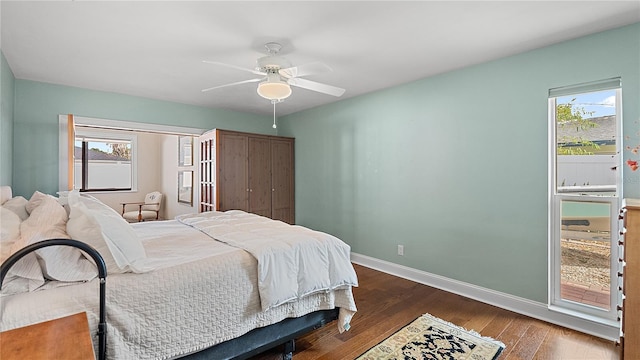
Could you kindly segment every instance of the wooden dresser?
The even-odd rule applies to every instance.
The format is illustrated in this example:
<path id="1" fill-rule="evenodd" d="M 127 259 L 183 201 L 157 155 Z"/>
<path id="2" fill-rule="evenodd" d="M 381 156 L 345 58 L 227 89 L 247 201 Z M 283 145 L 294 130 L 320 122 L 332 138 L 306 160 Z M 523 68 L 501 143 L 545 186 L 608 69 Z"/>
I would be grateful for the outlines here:
<path id="1" fill-rule="evenodd" d="M 622 359 L 633 360 L 640 359 L 640 199 L 625 199 L 623 205 L 620 218 L 623 220 L 623 226 L 622 237 L 620 241 L 623 251 L 623 259 L 621 259 L 624 265 L 622 269 L 622 291 L 624 298 L 621 309 L 621 335 L 620 342 L 622 349 Z"/>

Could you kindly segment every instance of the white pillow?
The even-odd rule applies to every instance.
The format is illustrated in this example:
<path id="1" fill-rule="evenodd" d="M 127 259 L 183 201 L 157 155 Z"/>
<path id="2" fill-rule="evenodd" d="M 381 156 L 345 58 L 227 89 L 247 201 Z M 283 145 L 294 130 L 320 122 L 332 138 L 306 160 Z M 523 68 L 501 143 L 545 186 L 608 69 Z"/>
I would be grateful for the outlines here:
<path id="1" fill-rule="evenodd" d="M 35 253 L 29 253 L 23 257 L 9 269 L 2 285 L 2 295 L 6 295 L 36 290 L 38 288 L 43 285 L 45 281 L 38 261 Z"/>
<path id="2" fill-rule="evenodd" d="M 82 241 L 93 247 L 102 257 L 106 266 L 108 274 L 121 273 L 127 272 L 120 268 L 112 255 L 106 240 L 104 239 L 100 225 L 95 218 L 91 214 L 91 212 L 82 202 L 70 207 L 69 219 L 67 223 L 67 234 L 73 239 Z"/>
<path id="3" fill-rule="evenodd" d="M 19 242 L 14 243 L 12 253 L 29 244 L 48 239 L 68 239 L 66 228 L 67 216 L 66 212 L 54 197 L 40 193 L 34 193 L 27 207 L 31 212 L 30 217 L 22 223 L 20 229 L 21 234 Z M 46 279 L 71 282 L 76 281 L 89 281 L 97 276 L 96 266 L 90 261 L 84 257 L 81 250 L 70 246 L 51 246 L 36 250 L 36 252 L 43 274 Z"/>
<path id="4" fill-rule="evenodd" d="M 53 196 L 42 193 L 38 191 L 35 191 L 32 195 L 28 202 L 25 204 L 25 208 L 28 213 L 31 214 L 33 210 L 37 207 L 46 199 L 55 199 Z"/>
<path id="5" fill-rule="evenodd" d="M 103 257 L 107 266 L 107 273 L 140 272 L 148 271 L 141 265 L 146 256 L 143 245 L 131 227 L 117 212 L 95 198 L 81 197 L 78 191 L 70 191 L 68 198 L 70 209 L 69 221 L 67 223 L 67 233 L 74 239 L 85 242 L 96 249 Z"/>
<path id="6" fill-rule="evenodd" d="M 21 235 L 19 240 L 14 243 L 12 247 L 12 254 L 20 249 L 34 242 L 51 238 L 48 234 L 53 232 L 53 235 L 59 234 L 59 230 L 63 230 L 67 219 L 58 210 L 63 210 L 54 198 L 47 199 L 47 195 L 36 192 L 26 205 L 27 211 L 34 214 L 21 223 L 20 228 Z"/>
<path id="7" fill-rule="evenodd" d="M 11 186 L 0 186 L 0 205 L 3 204 L 4 204 L 4 202 L 12 198 L 12 190 Z"/>
<path id="8" fill-rule="evenodd" d="M 20 238 L 20 225 L 22 221 L 15 212 L 0 206 L 0 263 L 4 262 L 11 253 L 11 246 Z"/>
<path id="9" fill-rule="evenodd" d="M 70 212 L 70 208 L 68 202 L 68 195 L 69 191 L 60 191 L 62 192 L 57 192 L 58 196 L 57 201 L 62 205 L 66 212 L 68 217 Z"/>
<path id="10" fill-rule="evenodd" d="M 26 206 L 28 202 L 23 196 L 18 196 L 13 198 L 6 201 L 2 205 L 2 207 L 12 211 L 19 216 L 21 220 L 25 220 L 29 217 L 29 213 L 26 210 Z"/>
<path id="11" fill-rule="evenodd" d="M 3 294 L 11 294 L 35 290 L 44 284 L 45 280 L 39 263 L 35 253 L 29 253 L 23 257 L 10 268 L 4 280 L 2 287 Z M 20 237 L 13 242 L 10 249 L 10 255 L 16 252 L 28 244 L 26 234 L 22 234 L 22 222 L 20 225 Z M 16 203 L 19 209 L 23 211 L 29 217 L 26 209 L 27 201 L 23 197 L 24 202 L 19 199 Z M 3 208 L 7 208 L 5 205 L 16 198 L 7 201 L 3 204 Z"/>

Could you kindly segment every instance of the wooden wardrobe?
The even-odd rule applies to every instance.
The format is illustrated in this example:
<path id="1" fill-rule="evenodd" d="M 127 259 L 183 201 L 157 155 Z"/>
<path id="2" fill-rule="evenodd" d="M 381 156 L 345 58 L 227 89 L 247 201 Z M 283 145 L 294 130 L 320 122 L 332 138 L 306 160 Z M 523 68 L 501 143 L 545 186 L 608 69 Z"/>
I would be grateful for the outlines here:
<path id="1" fill-rule="evenodd" d="M 294 195 L 294 138 L 238 132 L 216 129 L 201 138 L 201 170 L 200 211 L 216 210 L 221 211 L 238 209 L 293 224 L 295 220 Z"/>

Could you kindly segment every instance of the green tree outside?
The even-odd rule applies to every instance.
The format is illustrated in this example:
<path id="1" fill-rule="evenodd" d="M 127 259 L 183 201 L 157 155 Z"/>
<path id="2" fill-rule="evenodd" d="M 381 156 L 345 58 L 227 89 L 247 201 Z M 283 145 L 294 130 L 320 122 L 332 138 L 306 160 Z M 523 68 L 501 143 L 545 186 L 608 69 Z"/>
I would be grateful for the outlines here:
<path id="1" fill-rule="evenodd" d="M 566 135 L 557 139 L 557 155 L 593 155 L 593 150 L 597 150 L 601 147 L 592 141 L 584 138 L 579 134 L 582 131 L 597 127 L 598 124 L 586 117 L 591 116 L 595 111 L 587 111 L 582 107 L 574 107 L 575 97 L 571 101 L 565 104 L 558 104 L 556 107 L 556 120 L 558 128 L 575 127 L 576 132 L 576 136 L 570 136 Z M 576 144 L 572 146 L 567 146 L 567 144 Z"/>

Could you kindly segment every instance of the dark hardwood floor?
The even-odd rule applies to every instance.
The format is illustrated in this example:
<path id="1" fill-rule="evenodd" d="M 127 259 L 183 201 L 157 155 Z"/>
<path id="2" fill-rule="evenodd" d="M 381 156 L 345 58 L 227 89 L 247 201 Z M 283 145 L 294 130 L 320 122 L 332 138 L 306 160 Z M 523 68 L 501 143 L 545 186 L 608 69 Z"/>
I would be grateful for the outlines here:
<path id="1" fill-rule="evenodd" d="M 529 359 L 552 360 L 606 360 L 619 359 L 619 348 L 612 342 L 531 318 L 476 301 L 361 266 L 354 264 L 359 280 L 360 287 L 353 289 L 358 311 L 351 321 L 351 331 L 339 334 L 335 323 L 331 323 L 297 340 L 293 360 L 330 360 L 353 359 L 424 313 L 428 313 L 468 329 L 473 329 L 482 335 L 501 340 L 507 346 L 497 360 L 525 360 Z M 251 360 L 273 360 L 282 358 L 278 348 L 253 358 Z"/>

